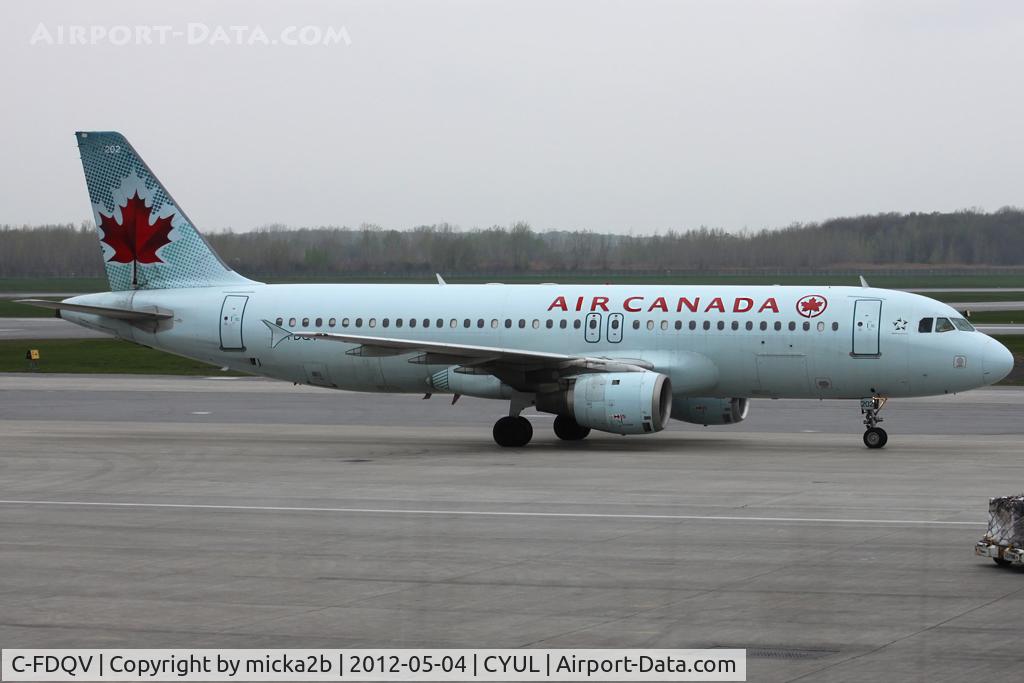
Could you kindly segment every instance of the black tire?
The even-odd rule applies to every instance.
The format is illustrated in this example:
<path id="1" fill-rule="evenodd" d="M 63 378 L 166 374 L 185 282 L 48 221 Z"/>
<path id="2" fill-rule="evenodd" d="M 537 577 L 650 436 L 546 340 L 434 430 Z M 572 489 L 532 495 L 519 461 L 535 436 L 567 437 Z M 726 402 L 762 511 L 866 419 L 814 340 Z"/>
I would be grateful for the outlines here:
<path id="1" fill-rule="evenodd" d="M 493 427 L 493 436 L 496 443 L 503 447 L 521 447 L 527 445 L 532 438 L 533 430 L 531 423 L 526 418 L 507 416 L 498 420 Z"/>
<path id="2" fill-rule="evenodd" d="M 871 449 L 878 449 L 884 447 L 887 442 L 887 433 L 882 428 L 874 427 L 865 431 L 863 438 L 865 446 Z"/>
<path id="3" fill-rule="evenodd" d="M 555 417 L 553 424 L 554 433 L 559 439 L 567 441 L 578 441 L 587 437 L 591 430 L 589 427 L 584 427 L 578 424 L 574 419 L 561 415 Z"/>
<path id="4" fill-rule="evenodd" d="M 1008 560 L 1002 558 L 994 557 L 993 560 L 998 566 L 1003 567 L 1009 567 L 1012 563 Z"/>

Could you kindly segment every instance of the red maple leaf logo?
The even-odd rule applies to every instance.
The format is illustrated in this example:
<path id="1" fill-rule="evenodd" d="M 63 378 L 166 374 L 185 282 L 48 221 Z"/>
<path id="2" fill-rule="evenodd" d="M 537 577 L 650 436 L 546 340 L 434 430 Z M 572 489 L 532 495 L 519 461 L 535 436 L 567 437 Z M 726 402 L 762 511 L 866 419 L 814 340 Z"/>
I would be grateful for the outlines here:
<path id="1" fill-rule="evenodd" d="M 827 304 L 827 300 L 823 297 L 819 295 L 808 295 L 797 301 L 797 310 L 800 315 L 807 318 L 811 318 L 816 317 L 825 311 Z"/>
<path id="2" fill-rule="evenodd" d="M 151 224 L 151 210 L 137 192 L 121 208 L 122 219 L 119 224 L 112 216 L 100 215 L 103 234 L 102 241 L 115 251 L 107 262 L 129 263 L 136 261 L 143 264 L 164 263 L 155 253 L 162 247 L 171 242 L 169 235 L 174 214 L 163 218 L 158 218 Z"/>
<path id="3" fill-rule="evenodd" d="M 821 301 L 815 298 L 811 298 L 807 300 L 802 302 L 801 305 L 802 310 L 808 312 L 816 312 L 820 311 Z"/>

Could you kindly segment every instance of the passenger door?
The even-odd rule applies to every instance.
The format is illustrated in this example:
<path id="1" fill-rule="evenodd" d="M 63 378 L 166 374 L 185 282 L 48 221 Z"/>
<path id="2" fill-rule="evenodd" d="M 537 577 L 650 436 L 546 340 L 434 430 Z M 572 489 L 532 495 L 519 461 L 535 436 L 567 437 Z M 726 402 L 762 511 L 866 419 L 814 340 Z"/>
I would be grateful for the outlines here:
<path id="1" fill-rule="evenodd" d="M 242 326 L 244 311 L 249 297 L 238 295 L 229 295 L 224 298 L 220 315 L 220 350 L 239 351 L 245 351 Z"/>
<path id="2" fill-rule="evenodd" d="M 875 299 L 867 300 L 855 300 L 853 321 L 852 344 L 852 356 L 876 356 L 880 355 L 879 339 L 880 335 L 880 312 L 883 301 Z"/>

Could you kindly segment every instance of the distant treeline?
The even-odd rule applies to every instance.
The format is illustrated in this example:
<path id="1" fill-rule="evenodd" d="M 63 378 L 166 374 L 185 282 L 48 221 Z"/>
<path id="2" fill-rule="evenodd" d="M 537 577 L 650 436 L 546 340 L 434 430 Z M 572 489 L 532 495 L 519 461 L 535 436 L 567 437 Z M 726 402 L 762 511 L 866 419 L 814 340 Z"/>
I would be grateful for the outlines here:
<path id="1" fill-rule="evenodd" d="M 225 232 L 205 235 L 214 248 L 236 271 L 253 276 L 322 276 L 341 273 L 410 275 L 440 272 L 449 274 L 544 273 L 643 273 L 781 270 L 799 272 L 846 268 L 1024 266 L 1024 211 L 1007 207 L 994 213 L 979 212 L 884 214 L 833 219 L 819 224 L 793 225 L 784 229 L 737 233 L 705 228 L 653 235 L 619 235 L 582 231 L 535 232 L 525 223 L 485 229 L 463 230 L 444 224 L 397 231 L 368 225 L 353 229 L 328 227 L 291 229 L 276 224 L 245 233 Z M 91 223 L 82 225 L 0 226 L 0 277 L 102 276 L 99 244 Z"/>

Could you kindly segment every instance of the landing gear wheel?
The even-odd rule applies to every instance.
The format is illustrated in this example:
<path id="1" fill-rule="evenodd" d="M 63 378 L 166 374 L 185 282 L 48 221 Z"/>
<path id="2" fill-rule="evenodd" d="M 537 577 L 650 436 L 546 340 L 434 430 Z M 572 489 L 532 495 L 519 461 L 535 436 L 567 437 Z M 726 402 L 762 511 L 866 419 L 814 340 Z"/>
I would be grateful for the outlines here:
<path id="1" fill-rule="evenodd" d="M 527 445 L 532 438 L 533 434 L 532 424 L 526 418 L 519 416 L 507 416 L 498 420 L 493 427 L 493 436 L 496 443 L 503 447 L 521 447 Z"/>
<path id="2" fill-rule="evenodd" d="M 887 398 L 879 396 L 874 396 L 870 398 L 861 399 L 861 412 L 864 417 L 863 423 L 866 428 L 863 438 L 864 444 L 870 449 L 876 449 L 884 447 L 887 442 L 887 433 L 876 425 L 884 420 L 878 414 L 886 404 Z"/>
<path id="3" fill-rule="evenodd" d="M 993 560 L 998 566 L 1002 567 L 1006 567 L 1011 565 L 1012 563 L 1008 560 L 1001 558 L 993 558 Z"/>
<path id="4" fill-rule="evenodd" d="M 884 447 L 887 442 L 887 434 L 884 429 L 877 427 L 872 427 L 865 431 L 863 438 L 864 444 L 870 449 L 878 449 Z"/>
<path id="5" fill-rule="evenodd" d="M 577 441 L 586 438 L 592 429 L 580 425 L 572 418 L 561 415 L 557 415 L 554 420 L 553 427 L 555 435 L 560 439 L 568 441 Z"/>

